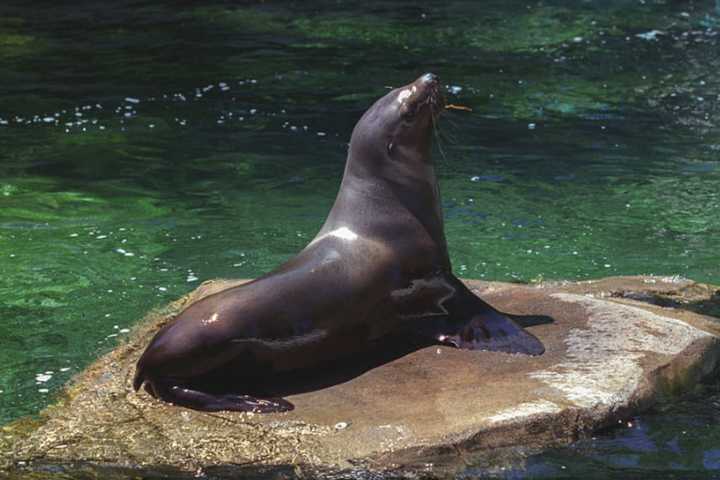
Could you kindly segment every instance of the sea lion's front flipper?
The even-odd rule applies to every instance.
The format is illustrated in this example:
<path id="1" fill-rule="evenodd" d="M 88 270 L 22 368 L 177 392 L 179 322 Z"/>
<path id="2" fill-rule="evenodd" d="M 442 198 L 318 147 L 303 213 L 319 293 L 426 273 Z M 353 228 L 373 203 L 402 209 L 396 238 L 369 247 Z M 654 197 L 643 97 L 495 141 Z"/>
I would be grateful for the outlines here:
<path id="1" fill-rule="evenodd" d="M 467 321 L 461 324 L 453 331 L 437 334 L 436 339 L 442 343 L 463 349 L 496 351 L 508 353 L 521 353 L 535 356 L 544 353 L 544 346 L 536 337 L 526 331 L 505 315 L 491 309 L 482 313 L 476 313 Z"/>
<path id="2" fill-rule="evenodd" d="M 439 342 L 462 349 L 495 351 L 509 353 L 519 353 L 536 356 L 544 353 L 545 349 L 542 343 L 533 335 L 529 333 L 507 316 L 499 312 L 472 293 L 457 279 L 457 289 L 454 298 L 447 302 L 448 320 L 435 337 Z"/>

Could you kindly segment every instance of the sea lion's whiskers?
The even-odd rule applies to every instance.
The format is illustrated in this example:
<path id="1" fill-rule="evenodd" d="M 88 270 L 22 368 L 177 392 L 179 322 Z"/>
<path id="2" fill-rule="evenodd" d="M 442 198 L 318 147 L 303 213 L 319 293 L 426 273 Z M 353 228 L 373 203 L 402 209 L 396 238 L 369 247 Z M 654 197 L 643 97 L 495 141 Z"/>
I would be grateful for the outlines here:
<path id="1" fill-rule="evenodd" d="M 451 114 L 448 110 L 444 109 L 438 113 L 440 114 L 438 115 L 442 115 L 444 119 L 443 122 L 448 124 L 452 126 L 455 130 L 459 130 L 460 129 L 460 125 L 456 118 L 454 114 Z"/>
<path id="2" fill-rule="evenodd" d="M 444 127 L 437 132 L 445 142 L 452 145 L 460 143 L 457 136 L 451 129 Z"/>
<path id="3" fill-rule="evenodd" d="M 436 128 L 436 133 L 442 138 L 453 144 L 458 143 L 457 139 L 453 132 L 460 131 L 460 125 L 444 110 L 440 109 L 435 111 L 433 118 L 433 124 Z M 440 129 L 438 125 L 440 117 L 443 117 L 443 127 Z"/>
<path id="4" fill-rule="evenodd" d="M 443 127 L 441 131 L 440 129 L 440 134 L 446 138 L 448 142 L 454 144 L 458 143 L 458 140 L 456 136 L 456 133 L 461 131 L 461 126 L 459 122 L 455 119 L 453 115 L 449 114 L 446 110 L 442 110 L 439 115 L 443 116 Z"/>
<path id="5" fill-rule="evenodd" d="M 436 139 L 436 143 L 441 156 L 444 162 L 447 162 L 447 155 L 446 155 L 442 145 L 442 140 L 439 132 L 438 123 L 438 119 L 439 115 L 433 112 L 431 116 L 431 120 L 433 133 Z"/>

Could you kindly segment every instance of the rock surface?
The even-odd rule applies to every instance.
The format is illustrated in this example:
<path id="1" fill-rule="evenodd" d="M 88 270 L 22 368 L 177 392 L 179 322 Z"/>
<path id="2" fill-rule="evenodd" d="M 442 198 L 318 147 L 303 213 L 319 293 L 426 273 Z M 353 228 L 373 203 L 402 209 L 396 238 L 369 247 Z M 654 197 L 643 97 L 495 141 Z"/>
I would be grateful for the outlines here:
<path id="1" fill-rule="evenodd" d="M 282 414 L 205 413 L 166 405 L 130 388 L 135 363 L 155 331 L 191 301 L 239 282 L 211 281 L 141 323 L 129 341 L 103 357 L 76 378 L 59 403 L 47 409 L 38 420 L 20 420 L 0 430 L 0 469 L 15 477 L 31 472 L 88 472 L 109 477 L 174 474 L 229 476 L 258 474 L 285 477 L 356 472 L 393 472 L 398 475 L 431 476 L 449 475 L 475 452 L 502 452 L 512 448 L 539 448 L 568 442 L 601 427 L 608 426 L 647 407 L 662 394 L 678 393 L 716 371 L 720 362 L 720 321 L 711 317 L 720 311 L 720 290 L 680 278 L 620 277 L 588 282 L 524 285 L 467 281 L 473 290 L 499 309 L 516 316 L 547 346 L 541 357 L 463 351 L 432 345 L 348 374 L 338 383 L 285 397 L 297 408 Z"/>

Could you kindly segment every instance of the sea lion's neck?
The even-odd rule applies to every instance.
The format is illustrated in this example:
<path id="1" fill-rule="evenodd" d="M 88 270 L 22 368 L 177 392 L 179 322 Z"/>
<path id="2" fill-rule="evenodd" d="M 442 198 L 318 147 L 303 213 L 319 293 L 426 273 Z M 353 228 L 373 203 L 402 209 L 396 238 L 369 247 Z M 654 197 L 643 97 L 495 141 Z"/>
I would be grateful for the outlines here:
<path id="1" fill-rule="evenodd" d="M 432 163 L 429 158 L 422 160 L 417 159 L 411 164 L 387 158 L 377 158 L 369 160 L 366 152 L 364 157 L 359 157 L 351 150 L 348 157 L 344 175 L 337 198 L 323 230 L 331 230 L 342 227 L 374 230 L 373 225 L 385 223 L 396 223 L 399 218 L 415 219 L 410 228 L 423 230 L 437 245 L 446 250 L 439 188 Z M 345 225 L 349 218 L 358 222 L 353 225 Z M 342 219 L 343 225 L 338 224 L 336 219 Z"/>
<path id="2" fill-rule="evenodd" d="M 424 207 L 423 212 L 433 212 L 440 199 L 438 186 L 434 167 L 428 155 L 424 160 L 416 159 L 412 162 L 400 161 L 387 157 L 381 158 L 369 162 L 367 158 L 359 158 L 351 151 L 348 156 L 341 189 L 341 194 L 345 184 L 368 199 L 377 199 L 385 203 L 389 202 L 407 207 L 409 203 L 414 203 Z"/>

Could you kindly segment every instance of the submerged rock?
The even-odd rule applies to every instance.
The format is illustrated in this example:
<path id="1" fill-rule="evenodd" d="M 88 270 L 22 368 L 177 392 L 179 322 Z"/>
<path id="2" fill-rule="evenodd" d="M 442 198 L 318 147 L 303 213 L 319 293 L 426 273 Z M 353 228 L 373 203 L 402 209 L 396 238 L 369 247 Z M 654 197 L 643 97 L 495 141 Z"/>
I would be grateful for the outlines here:
<path id="1" fill-rule="evenodd" d="M 617 423 L 651 405 L 660 394 L 679 393 L 717 370 L 720 359 L 720 322 L 707 315 L 718 315 L 720 290 L 676 277 L 620 277 L 588 282 L 539 284 L 535 286 L 467 281 L 477 293 L 498 308 L 515 316 L 546 344 L 546 353 L 541 357 L 462 351 L 440 345 L 370 359 L 361 367 L 333 366 L 323 389 L 299 388 L 289 398 L 296 410 L 281 414 L 205 413 L 167 405 L 131 389 L 134 365 L 152 335 L 188 303 L 239 282 L 210 281 L 162 311 L 151 314 L 136 330 L 129 341 L 95 362 L 68 387 L 62 400 L 42 413 L 40 419 L 24 419 L 3 427 L 0 434 L 0 467 L 13 476 L 31 472 L 51 476 L 69 473 L 121 478 L 136 476 L 211 476 L 266 475 L 282 477 L 351 475 L 362 477 L 375 472 L 391 472 L 396 476 L 450 476 L 473 456 L 489 455 L 493 464 L 515 461 L 527 452 L 572 441 L 595 430 Z"/>

